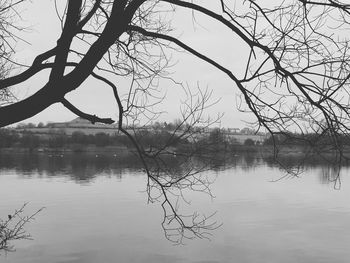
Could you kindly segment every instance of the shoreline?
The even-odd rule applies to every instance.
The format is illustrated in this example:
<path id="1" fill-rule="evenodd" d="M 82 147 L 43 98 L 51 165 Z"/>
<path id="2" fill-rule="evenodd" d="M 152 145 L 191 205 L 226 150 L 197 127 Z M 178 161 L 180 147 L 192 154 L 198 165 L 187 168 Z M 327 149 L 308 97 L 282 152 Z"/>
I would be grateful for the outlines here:
<path id="1" fill-rule="evenodd" d="M 135 149 L 124 146 L 111 146 L 79 145 L 69 145 L 66 147 L 59 147 L 55 148 L 49 147 L 40 147 L 34 148 L 16 147 L 0 148 L 0 154 L 9 153 L 61 153 L 104 153 L 127 154 L 131 154 L 135 153 Z M 328 147 L 322 148 L 322 150 L 313 148 L 296 145 L 290 145 L 286 146 L 278 146 L 278 155 L 287 156 L 319 155 L 320 153 L 328 155 L 335 155 L 335 150 Z M 238 145 L 230 150 L 225 150 L 218 147 L 215 152 L 217 154 L 219 153 L 236 155 L 240 153 L 251 154 L 257 154 L 266 157 L 274 155 L 274 147 L 269 145 L 253 146 Z M 350 157 L 350 147 L 344 147 L 343 152 L 346 157 Z M 177 148 L 173 149 L 174 153 L 187 152 Z M 213 151 L 211 149 L 207 152 L 203 151 L 203 154 L 209 154 Z"/>

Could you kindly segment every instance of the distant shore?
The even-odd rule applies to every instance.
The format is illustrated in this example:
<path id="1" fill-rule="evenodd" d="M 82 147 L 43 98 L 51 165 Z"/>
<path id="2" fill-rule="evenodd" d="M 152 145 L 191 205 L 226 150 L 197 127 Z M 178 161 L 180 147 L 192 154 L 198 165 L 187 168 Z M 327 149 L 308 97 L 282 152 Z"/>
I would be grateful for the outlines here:
<path id="1" fill-rule="evenodd" d="M 78 146 L 74 146 L 60 147 L 56 148 L 44 147 L 32 148 L 18 147 L 0 148 L 0 153 L 86 153 L 90 152 L 95 153 L 101 153 L 130 154 L 133 152 L 130 148 L 122 146 L 105 146 L 101 147 L 92 145 L 86 146 L 80 145 L 82 146 Z"/>
<path id="2" fill-rule="evenodd" d="M 39 147 L 31 148 L 14 146 L 16 147 L 10 147 L 0 148 L 0 153 L 104 153 L 121 154 L 123 155 L 135 153 L 135 149 L 132 147 L 127 147 L 122 145 L 118 146 L 113 145 L 111 146 L 103 146 L 89 145 L 75 144 L 73 145 L 68 145 L 64 147 Z M 269 145 L 256 145 L 252 146 L 240 145 L 235 145 L 237 146 L 228 150 L 222 147 L 218 147 L 215 151 L 211 150 L 207 152 L 202 152 L 205 154 L 209 153 L 234 155 L 236 154 L 243 153 L 258 154 L 264 157 L 273 156 L 276 152 L 273 146 Z M 313 148 L 296 145 L 288 145 L 286 146 L 278 146 L 277 151 L 278 155 L 289 156 L 318 155 L 320 152 Z M 334 150 L 327 148 L 322 149 L 322 154 L 326 154 L 330 155 L 334 154 Z M 346 156 L 350 157 L 350 147 L 344 147 L 343 152 Z M 181 149 L 172 148 L 173 153 L 181 153 Z"/>

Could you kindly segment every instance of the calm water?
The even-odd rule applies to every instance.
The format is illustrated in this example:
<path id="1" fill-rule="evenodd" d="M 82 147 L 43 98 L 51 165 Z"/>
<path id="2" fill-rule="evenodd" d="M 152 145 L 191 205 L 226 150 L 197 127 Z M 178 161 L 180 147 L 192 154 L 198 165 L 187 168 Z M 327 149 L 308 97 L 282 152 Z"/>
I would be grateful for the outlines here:
<path id="1" fill-rule="evenodd" d="M 208 176 L 216 179 L 212 189 L 215 199 L 201 193 L 187 193 L 186 198 L 192 201 L 190 205 L 181 204 L 184 209 L 208 214 L 217 211 L 215 220 L 224 225 L 212 233 L 211 240 L 187 240 L 184 245 L 175 246 L 165 239 L 161 224 L 163 214 L 159 203 L 147 204 L 146 179 L 140 166 L 135 163 L 135 159 L 97 156 L 49 156 L 9 155 L 0 157 L 0 215 L 2 219 L 25 202 L 29 202 L 26 212 L 28 214 L 42 207 L 46 207 L 27 228 L 35 240 L 14 241 L 17 251 L 0 256 L 0 262 L 14 263 L 21 262 L 87 263 L 104 262 L 187 262 L 199 263 L 230 262 L 266 262 L 270 263 L 291 262 L 350 262 L 350 184 L 348 167 L 342 170 L 341 189 L 335 191 L 333 183 L 329 182 L 329 169 L 320 162 L 311 162 L 305 165 L 305 172 L 300 178 L 288 179 L 272 182 L 283 175 L 282 171 L 268 162 L 250 157 L 240 157 L 223 167 L 218 164 L 218 169 L 206 172 Z"/>

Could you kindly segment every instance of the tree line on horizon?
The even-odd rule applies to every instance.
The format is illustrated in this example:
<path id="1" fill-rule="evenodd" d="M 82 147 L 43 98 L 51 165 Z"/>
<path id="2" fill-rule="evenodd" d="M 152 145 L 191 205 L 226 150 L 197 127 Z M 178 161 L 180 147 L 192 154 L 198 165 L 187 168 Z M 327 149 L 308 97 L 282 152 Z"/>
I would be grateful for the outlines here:
<path id="1" fill-rule="evenodd" d="M 65 147 L 72 148 L 78 151 L 89 145 L 98 147 L 117 146 L 121 147 L 132 148 L 133 146 L 129 139 L 123 133 L 117 133 L 112 135 L 102 132 L 94 134 L 86 134 L 82 131 L 76 131 L 69 135 L 62 131 L 51 131 L 45 134 L 40 134 L 29 131 L 25 131 L 20 133 L 14 129 L 0 128 L 0 148 L 10 148 L 15 147 L 31 149 L 42 148 L 63 148 Z M 140 145 L 145 149 L 156 149 L 166 145 L 184 151 L 208 152 L 217 150 L 226 151 L 237 151 L 242 144 L 237 141 L 234 137 L 227 136 L 224 129 L 214 128 L 208 133 L 202 134 L 196 138 L 181 138 L 168 129 L 170 125 L 161 127 L 156 126 L 151 130 L 145 130 L 137 131 L 136 137 Z M 267 137 L 263 142 L 255 141 L 249 137 L 243 142 L 243 146 L 251 147 L 280 145 L 278 146 L 309 146 L 314 147 L 328 145 L 332 144 L 331 137 L 327 138 L 324 136 L 322 142 L 316 133 L 312 134 L 303 134 L 284 133 L 273 137 Z M 342 136 L 341 144 L 344 146 L 350 145 L 349 136 Z M 34 127 L 29 124 L 24 127 Z"/>
<path id="2" fill-rule="evenodd" d="M 240 134 L 254 134 L 265 135 L 265 132 L 257 132 L 253 129 L 248 127 L 241 128 L 234 128 L 226 127 L 228 128 L 216 127 L 193 127 L 189 124 L 183 124 L 180 119 L 176 119 L 172 121 L 157 121 L 148 125 L 139 126 L 135 125 L 132 127 L 125 127 L 132 129 L 142 129 L 163 130 L 170 131 L 190 129 L 195 131 L 207 129 L 205 130 L 212 130 L 219 129 L 223 131 L 221 132 Z M 18 123 L 15 127 L 15 129 L 23 129 L 46 128 L 51 128 L 55 127 L 55 123 L 51 122 L 43 123 L 45 122 L 40 122 L 36 124 L 31 122 L 27 123 Z M 69 122 L 67 122 L 67 127 L 69 127 Z M 108 128 L 108 125 L 105 127 Z"/>
<path id="3" fill-rule="evenodd" d="M 45 134 L 40 134 L 29 131 L 25 131 L 20 133 L 14 129 L 1 128 L 0 131 L 0 148 L 9 148 L 16 147 L 32 149 L 39 148 L 55 148 L 72 147 L 80 150 L 79 146 L 93 145 L 97 147 L 116 146 L 121 146 L 129 148 L 133 147 L 129 139 L 123 133 L 117 133 L 112 135 L 102 132 L 94 134 L 86 134 L 82 131 L 76 131 L 69 135 L 63 132 L 51 131 Z M 187 151 L 190 146 L 192 151 L 195 147 L 199 151 L 219 149 L 227 151 L 232 151 L 234 146 L 241 145 L 237 140 L 226 135 L 222 129 L 216 128 L 212 129 L 209 133 L 202 134 L 196 138 L 183 138 L 177 135 L 165 128 L 159 129 L 137 131 L 136 137 L 140 145 L 145 149 L 162 147 L 164 145 L 168 145 L 169 147 L 180 148 L 184 151 L 187 147 Z M 249 138 L 243 143 L 246 146 L 253 146 L 261 144 Z"/>

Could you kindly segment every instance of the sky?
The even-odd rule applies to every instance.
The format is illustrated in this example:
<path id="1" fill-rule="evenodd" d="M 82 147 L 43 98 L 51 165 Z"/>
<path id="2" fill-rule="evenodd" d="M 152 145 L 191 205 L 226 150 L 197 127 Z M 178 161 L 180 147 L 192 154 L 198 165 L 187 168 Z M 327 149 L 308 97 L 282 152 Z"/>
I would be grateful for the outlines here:
<path id="1" fill-rule="evenodd" d="M 239 92 L 231 80 L 212 66 L 191 55 L 181 52 L 175 52 L 171 54 L 173 67 L 169 69 L 172 78 L 189 88 L 195 93 L 198 86 L 202 89 L 207 89 L 212 92 L 211 102 L 218 101 L 215 105 L 209 108 L 206 113 L 214 119 L 218 114 L 224 114 L 217 126 L 242 128 L 248 125 L 245 123 L 254 121 L 252 114 L 239 112 L 237 108 Z M 173 18 L 174 34 L 187 44 L 214 59 L 237 73 L 242 72 L 242 67 L 247 56 L 247 51 L 244 45 L 239 41 L 225 28 L 212 20 L 196 14 L 194 20 L 190 11 L 179 8 Z M 22 8 L 21 12 L 23 23 L 27 28 L 22 37 L 31 44 L 17 42 L 15 60 L 22 63 L 31 64 L 36 55 L 53 47 L 60 34 L 60 24 L 55 11 L 53 0 L 44 1 L 34 0 Z M 117 109 L 110 89 L 95 80 L 87 80 L 80 88 L 68 94 L 67 98 L 82 110 L 88 113 L 95 114 L 101 117 L 108 117 L 117 118 Z M 158 106 L 157 110 L 166 112 L 159 117 L 159 121 L 171 121 L 179 117 L 181 101 L 187 96 L 181 87 L 168 80 L 162 80 L 160 83 L 161 93 L 164 99 Z M 55 104 L 37 115 L 24 121 L 26 123 L 31 122 L 35 123 L 42 122 L 61 122 L 73 120 L 76 116 L 59 104 Z M 48 74 L 44 72 L 39 74 L 28 81 L 16 87 L 15 93 L 17 97 L 22 98 L 32 94 L 45 84 Z M 128 84 L 125 80 L 118 80 L 118 88 L 127 90 Z M 218 9 L 220 5 L 211 3 L 211 8 Z"/>

